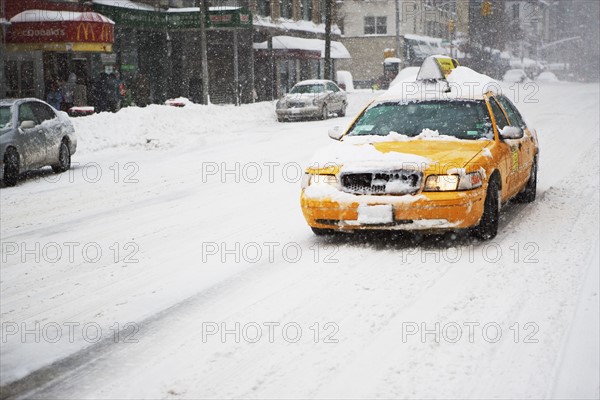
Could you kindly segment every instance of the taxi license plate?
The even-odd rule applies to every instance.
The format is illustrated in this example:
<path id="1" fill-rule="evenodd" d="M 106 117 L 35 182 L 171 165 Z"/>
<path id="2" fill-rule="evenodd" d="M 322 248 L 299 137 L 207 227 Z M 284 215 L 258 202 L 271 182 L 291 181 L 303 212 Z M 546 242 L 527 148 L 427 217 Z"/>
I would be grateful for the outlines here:
<path id="1" fill-rule="evenodd" d="M 392 223 L 394 220 L 393 210 L 392 205 L 360 205 L 358 208 L 358 222 L 365 225 L 370 224 L 385 224 Z"/>

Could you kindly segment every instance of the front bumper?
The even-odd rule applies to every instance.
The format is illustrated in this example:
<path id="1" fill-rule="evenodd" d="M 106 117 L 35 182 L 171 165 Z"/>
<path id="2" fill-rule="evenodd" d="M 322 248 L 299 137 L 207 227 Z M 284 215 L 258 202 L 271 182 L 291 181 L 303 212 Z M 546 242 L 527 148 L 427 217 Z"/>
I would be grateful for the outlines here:
<path id="1" fill-rule="evenodd" d="M 370 229 L 379 230 L 400 230 L 439 231 L 468 228 L 477 225 L 483 213 L 485 194 L 484 187 L 472 190 L 452 192 L 424 192 L 414 195 L 395 196 L 381 195 L 353 195 L 345 193 L 339 196 L 316 198 L 308 196 L 302 190 L 301 201 L 302 211 L 307 222 L 311 227 L 344 231 L 349 231 Z M 359 207 L 366 205 L 392 205 L 393 222 L 384 223 L 363 223 L 359 221 Z"/>
<path id="2" fill-rule="evenodd" d="M 305 118 L 316 117 L 321 116 L 322 109 L 316 105 L 314 106 L 310 106 L 291 108 L 283 108 L 275 110 L 279 118 L 292 119 L 300 119 Z"/>

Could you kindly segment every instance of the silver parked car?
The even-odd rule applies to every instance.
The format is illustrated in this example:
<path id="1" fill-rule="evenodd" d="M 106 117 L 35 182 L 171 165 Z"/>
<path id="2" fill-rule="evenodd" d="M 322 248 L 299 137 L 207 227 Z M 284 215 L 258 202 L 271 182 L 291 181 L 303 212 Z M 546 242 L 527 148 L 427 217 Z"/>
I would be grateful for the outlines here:
<path id="1" fill-rule="evenodd" d="M 0 172 L 0 176 L 6 186 L 13 186 L 17 183 L 20 173 L 50 165 L 55 173 L 60 173 L 69 169 L 71 165 L 71 156 L 76 150 L 77 143 L 73 126 L 68 117 L 65 113 L 56 111 L 48 104 L 37 99 L 0 99 L 0 151 L 2 155 Z"/>
<path id="2" fill-rule="evenodd" d="M 296 84 L 288 94 L 277 102 L 276 109 L 277 117 L 279 121 L 309 118 L 314 118 L 327 119 L 330 113 L 335 113 L 339 116 L 345 116 L 347 105 L 347 98 L 346 93 L 337 86 L 333 81 L 327 80 L 306 80 Z"/>

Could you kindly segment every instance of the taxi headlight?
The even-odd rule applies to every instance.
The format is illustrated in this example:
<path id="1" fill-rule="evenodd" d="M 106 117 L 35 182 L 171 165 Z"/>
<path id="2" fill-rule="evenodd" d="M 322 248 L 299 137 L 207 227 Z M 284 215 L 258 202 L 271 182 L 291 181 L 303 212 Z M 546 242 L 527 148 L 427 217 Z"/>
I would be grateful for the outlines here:
<path id="1" fill-rule="evenodd" d="M 316 184 L 327 184 L 338 187 L 338 181 L 336 175 L 324 174 L 315 174 L 305 173 L 302 180 L 302 188 L 304 189 L 311 185 Z"/>
<path id="2" fill-rule="evenodd" d="M 425 184 L 424 191 L 456 191 L 458 186 L 459 180 L 459 175 L 432 175 L 427 178 Z"/>
<path id="3" fill-rule="evenodd" d="M 445 191 L 468 190 L 477 188 L 482 186 L 482 180 L 480 172 L 474 172 L 458 176 L 460 175 L 432 175 L 428 177 L 425 183 L 424 191 Z"/>

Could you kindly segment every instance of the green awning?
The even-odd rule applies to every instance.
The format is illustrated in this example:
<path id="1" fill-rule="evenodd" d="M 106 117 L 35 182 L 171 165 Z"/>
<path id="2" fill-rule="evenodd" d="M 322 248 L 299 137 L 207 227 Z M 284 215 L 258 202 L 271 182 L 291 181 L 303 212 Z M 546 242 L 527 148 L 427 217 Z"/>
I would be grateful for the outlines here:
<path id="1" fill-rule="evenodd" d="M 115 22 L 117 28 L 122 27 L 138 29 L 167 29 L 171 30 L 182 29 L 196 29 L 200 27 L 199 16 L 199 8 L 189 8 L 181 9 L 173 8 L 166 10 L 155 11 L 144 9 L 122 7 L 104 4 L 94 3 L 93 10 L 107 16 Z M 248 28 L 252 27 L 252 16 L 250 10 L 244 7 L 211 7 L 209 13 L 206 17 L 206 29 L 237 28 Z"/>

